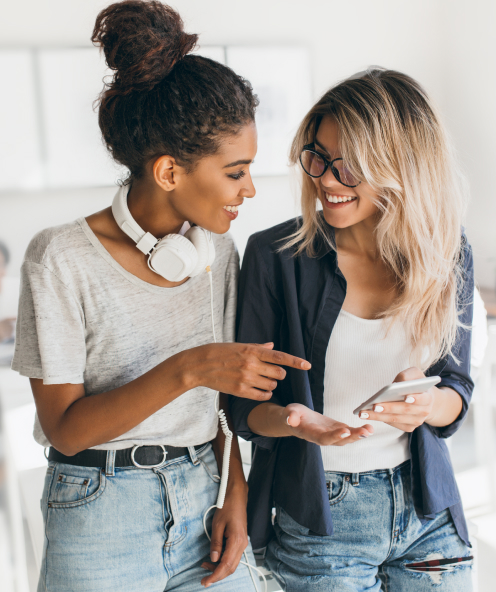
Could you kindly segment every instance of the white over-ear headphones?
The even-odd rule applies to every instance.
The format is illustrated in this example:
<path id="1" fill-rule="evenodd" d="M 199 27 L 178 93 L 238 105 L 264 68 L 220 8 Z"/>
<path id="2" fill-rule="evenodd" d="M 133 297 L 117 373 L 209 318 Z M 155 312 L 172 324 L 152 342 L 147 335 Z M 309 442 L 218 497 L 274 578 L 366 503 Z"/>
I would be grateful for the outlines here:
<path id="1" fill-rule="evenodd" d="M 152 271 L 172 282 L 181 281 L 187 277 L 193 277 L 206 270 L 215 261 L 215 250 L 211 232 L 197 226 L 191 227 L 184 235 L 176 234 L 170 234 L 158 239 L 148 232 L 144 231 L 132 217 L 127 204 L 128 186 L 124 186 L 119 189 L 114 198 L 112 205 L 112 213 L 119 227 L 126 234 L 135 242 L 138 249 L 148 256 L 148 265 Z"/>

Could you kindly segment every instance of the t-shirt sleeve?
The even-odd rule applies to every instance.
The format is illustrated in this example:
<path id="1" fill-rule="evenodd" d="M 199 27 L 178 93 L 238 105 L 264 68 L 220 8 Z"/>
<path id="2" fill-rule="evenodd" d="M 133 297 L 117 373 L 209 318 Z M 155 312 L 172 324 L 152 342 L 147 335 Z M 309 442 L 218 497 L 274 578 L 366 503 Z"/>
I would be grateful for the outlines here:
<path id="1" fill-rule="evenodd" d="M 84 373 L 86 361 L 86 352 L 84 318 L 82 309 L 74 293 L 49 269 L 45 265 L 26 260 L 21 269 L 21 288 L 16 331 L 15 352 L 11 368 L 26 377 L 43 379 L 44 384 L 80 384 L 84 382 Z"/>
<path id="2" fill-rule="evenodd" d="M 235 342 L 235 337 L 236 306 L 237 304 L 237 287 L 239 272 L 239 256 L 236 247 L 233 242 L 232 251 L 228 262 L 226 274 L 224 309 L 223 342 Z"/>

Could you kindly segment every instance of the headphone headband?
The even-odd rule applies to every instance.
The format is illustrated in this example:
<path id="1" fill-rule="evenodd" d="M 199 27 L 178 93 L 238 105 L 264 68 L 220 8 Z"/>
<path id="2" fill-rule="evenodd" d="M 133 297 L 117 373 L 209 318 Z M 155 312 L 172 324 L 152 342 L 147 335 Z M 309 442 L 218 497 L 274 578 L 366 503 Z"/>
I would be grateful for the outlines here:
<path id="1" fill-rule="evenodd" d="M 130 186 L 121 186 L 117 192 L 112 203 L 112 213 L 118 225 L 124 233 L 130 237 L 137 245 L 138 249 L 145 254 L 149 254 L 158 241 L 152 234 L 144 231 L 135 220 L 131 214 L 127 204 L 127 197 Z"/>
<path id="2" fill-rule="evenodd" d="M 185 232 L 189 225 L 186 221 L 179 234 L 170 234 L 159 240 L 150 233 L 143 230 L 133 217 L 127 205 L 129 186 L 123 186 L 117 191 L 112 204 L 112 213 L 120 229 L 135 242 L 137 247 L 143 254 L 148 255 L 148 265 L 151 270 L 168 280 L 174 282 L 181 281 L 188 276 L 192 277 L 199 274 L 212 264 L 215 258 L 215 249 L 210 232 L 198 226 L 192 227 Z"/>

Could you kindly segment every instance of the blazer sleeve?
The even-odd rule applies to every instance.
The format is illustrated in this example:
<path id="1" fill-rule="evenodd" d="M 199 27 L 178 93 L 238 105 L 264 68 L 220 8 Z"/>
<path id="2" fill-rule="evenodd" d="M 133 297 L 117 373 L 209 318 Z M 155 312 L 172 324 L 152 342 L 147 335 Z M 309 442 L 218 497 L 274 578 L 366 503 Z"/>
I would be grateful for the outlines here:
<path id="1" fill-rule="evenodd" d="M 278 349 L 281 317 L 281 310 L 271 286 L 271 278 L 267 263 L 262 256 L 261 250 L 257 240 L 257 235 L 252 235 L 249 240 L 244 255 L 239 279 L 236 330 L 236 341 L 243 343 L 254 343 L 261 344 L 274 341 L 274 349 Z M 235 430 L 239 436 L 246 440 L 251 441 L 263 448 L 272 450 L 278 438 L 266 437 L 253 433 L 248 426 L 247 419 L 251 411 L 257 406 L 264 402 L 232 396 L 229 397 L 230 410 Z M 276 387 L 270 401 L 279 404 Z"/>
<path id="2" fill-rule="evenodd" d="M 459 315 L 460 325 L 455 346 L 452 351 L 454 355 L 449 355 L 445 366 L 439 374 L 442 382 L 437 387 L 448 387 L 456 391 L 462 399 L 462 409 L 456 420 L 447 426 L 439 427 L 430 426 L 433 432 L 440 438 L 447 438 L 453 435 L 461 426 L 465 419 L 473 392 L 474 384 L 470 375 L 471 347 L 471 329 L 473 318 L 474 284 L 474 273 L 472 249 L 463 235 L 462 244 L 463 267 L 462 282 L 459 300 Z"/>

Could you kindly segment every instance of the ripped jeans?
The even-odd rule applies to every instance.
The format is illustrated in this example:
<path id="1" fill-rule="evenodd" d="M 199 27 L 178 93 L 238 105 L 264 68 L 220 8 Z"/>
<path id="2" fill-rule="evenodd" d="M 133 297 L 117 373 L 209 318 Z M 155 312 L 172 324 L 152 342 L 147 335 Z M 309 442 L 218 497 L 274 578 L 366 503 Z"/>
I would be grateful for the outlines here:
<path id="1" fill-rule="evenodd" d="M 442 592 L 468 592 L 472 591 L 471 574 L 471 551 L 458 536 L 448 508 L 436 515 L 435 519 L 422 525 L 414 510 L 410 482 L 410 460 L 395 468 L 354 474 L 325 472 L 334 526 L 334 535 L 326 537 L 315 535 L 292 519 L 281 507 L 276 507 L 275 538 L 269 544 L 266 555 L 268 565 L 286 592 L 407 592 L 425 592 L 435 590 Z"/>

